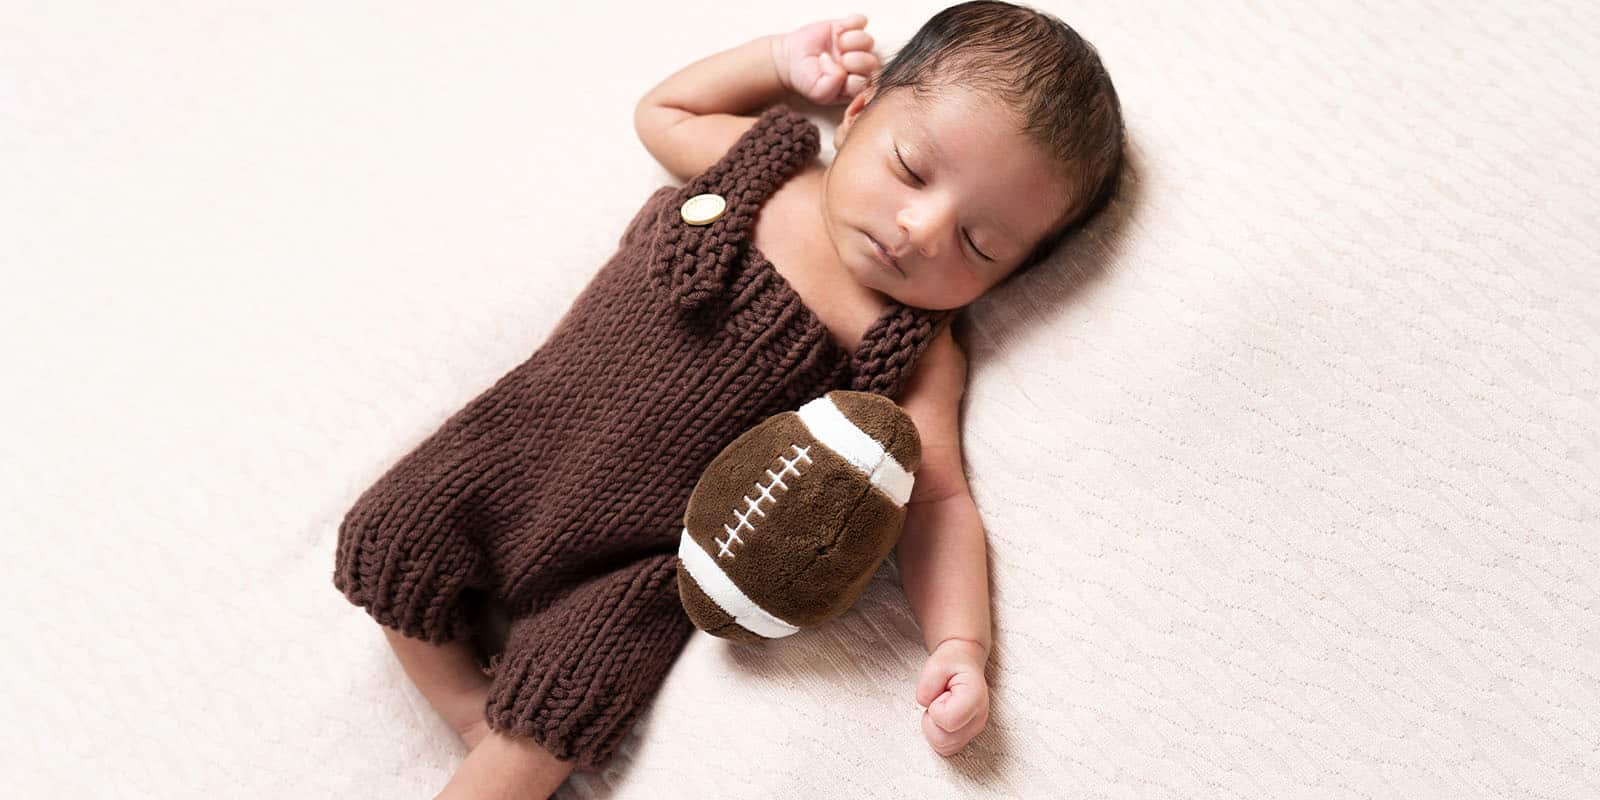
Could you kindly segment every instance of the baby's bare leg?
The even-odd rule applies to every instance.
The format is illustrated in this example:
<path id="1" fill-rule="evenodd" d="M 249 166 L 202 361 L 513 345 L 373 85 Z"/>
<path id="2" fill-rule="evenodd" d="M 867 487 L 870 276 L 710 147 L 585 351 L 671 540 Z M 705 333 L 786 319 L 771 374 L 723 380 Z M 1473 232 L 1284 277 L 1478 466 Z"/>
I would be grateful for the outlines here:
<path id="1" fill-rule="evenodd" d="M 461 640 L 439 645 L 407 637 L 388 627 L 383 627 L 384 633 L 408 676 L 431 705 L 472 748 L 486 728 L 484 713 L 491 681 L 478 666 L 473 646 L 469 641 Z"/>
<path id="2" fill-rule="evenodd" d="M 534 798 L 541 800 L 550 796 L 560 787 L 575 767 L 575 762 L 558 759 L 530 739 L 507 736 L 491 729 L 478 745 L 474 747 L 435 800 L 451 800 L 457 798 L 513 799 Z"/>

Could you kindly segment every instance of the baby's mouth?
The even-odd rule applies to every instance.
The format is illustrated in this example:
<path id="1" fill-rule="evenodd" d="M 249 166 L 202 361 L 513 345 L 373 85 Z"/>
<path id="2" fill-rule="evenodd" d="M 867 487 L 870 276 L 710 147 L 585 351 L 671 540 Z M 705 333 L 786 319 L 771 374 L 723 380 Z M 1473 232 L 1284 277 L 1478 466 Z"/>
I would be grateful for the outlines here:
<path id="1" fill-rule="evenodd" d="M 907 274 L 900 267 L 896 258 L 891 254 L 873 237 L 869 234 L 866 235 L 872 245 L 878 260 L 896 271 L 903 277 Z"/>

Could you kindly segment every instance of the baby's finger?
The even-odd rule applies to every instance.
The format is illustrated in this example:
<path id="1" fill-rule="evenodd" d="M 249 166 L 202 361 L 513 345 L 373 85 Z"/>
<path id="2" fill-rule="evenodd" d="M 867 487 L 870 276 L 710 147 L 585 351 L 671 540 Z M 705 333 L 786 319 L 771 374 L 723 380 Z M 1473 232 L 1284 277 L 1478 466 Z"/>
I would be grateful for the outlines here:
<path id="1" fill-rule="evenodd" d="M 867 82 L 867 78 L 860 75 L 852 74 L 846 79 L 845 86 L 845 94 L 852 98 L 863 90 Z"/>
<path id="2" fill-rule="evenodd" d="M 952 732 L 959 730 L 970 722 L 978 712 L 977 702 L 971 693 L 953 690 L 943 694 L 929 706 L 928 711 L 934 721 L 941 729 Z"/>
<path id="3" fill-rule="evenodd" d="M 941 728 L 934 722 L 931 713 L 924 712 L 921 724 L 925 737 L 936 752 L 943 756 L 951 756 L 963 749 L 983 729 L 987 721 L 987 713 L 975 718 L 966 725 L 956 731 L 947 731 Z"/>
<path id="4" fill-rule="evenodd" d="M 821 68 L 821 72 L 809 96 L 820 103 L 819 98 L 835 98 L 849 74 L 826 54 L 819 54 L 818 61 Z"/>
<path id="5" fill-rule="evenodd" d="M 851 51 L 843 53 L 838 60 L 848 71 L 857 74 L 869 74 L 878 64 L 878 58 L 870 52 Z"/>
<path id="6" fill-rule="evenodd" d="M 827 52 L 818 54 L 818 60 L 824 76 L 829 77 L 839 76 L 841 80 L 849 71 L 831 57 Z"/>
<path id="7" fill-rule="evenodd" d="M 838 49 L 842 52 L 857 50 L 870 50 L 874 42 L 873 37 L 863 30 L 844 30 L 837 38 Z"/>
<path id="8" fill-rule="evenodd" d="M 837 21 L 839 27 L 843 30 L 861 29 L 867 24 L 867 17 L 859 13 L 853 13 Z"/>
<path id="9" fill-rule="evenodd" d="M 930 658 L 923 666 L 918 677 L 915 690 L 916 703 L 925 708 L 947 690 L 949 681 L 953 673 L 939 660 Z"/>

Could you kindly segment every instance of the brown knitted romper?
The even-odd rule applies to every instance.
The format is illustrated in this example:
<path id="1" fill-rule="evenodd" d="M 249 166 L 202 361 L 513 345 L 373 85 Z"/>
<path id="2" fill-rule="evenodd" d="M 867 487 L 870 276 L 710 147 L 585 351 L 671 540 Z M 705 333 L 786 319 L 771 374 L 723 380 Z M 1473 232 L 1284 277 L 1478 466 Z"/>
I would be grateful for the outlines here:
<path id="1" fill-rule="evenodd" d="M 674 562 L 686 504 L 703 468 L 734 438 L 763 420 L 835 389 L 848 388 L 897 398 L 912 365 L 952 314 L 891 303 L 851 354 L 832 340 L 819 319 L 750 240 L 756 216 L 769 195 L 818 155 L 819 130 L 806 118 L 782 105 L 769 108 L 718 162 L 683 186 L 656 189 L 626 228 L 617 249 L 535 353 L 448 419 L 358 498 L 339 528 L 334 585 L 378 623 L 435 644 L 476 635 L 469 597 L 492 595 L 511 620 L 503 651 L 495 660 L 486 717 L 492 729 L 531 739 L 580 770 L 599 770 L 657 691 L 693 629 L 679 601 Z M 709 191 L 727 199 L 727 212 L 708 226 L 690 226 L 679 213 L 684 200 Z"/>

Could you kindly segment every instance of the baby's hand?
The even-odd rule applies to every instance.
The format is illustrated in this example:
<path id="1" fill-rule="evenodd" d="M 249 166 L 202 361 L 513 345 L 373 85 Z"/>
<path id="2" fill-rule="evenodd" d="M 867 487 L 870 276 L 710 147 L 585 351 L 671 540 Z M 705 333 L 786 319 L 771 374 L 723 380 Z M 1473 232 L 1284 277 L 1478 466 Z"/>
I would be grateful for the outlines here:
<path id="1" fill-rule="evenodd" d="M 947 757 L 958 752 L 986 726 L 989 709 L 989 694 L 985 676 L 987 652 L 980 644 L 960 639 L 949 639 L 938 645 L 923 667 L 917 686 L 917 702 L 926 709 L 922 717 L 922 728 L 925 736 L 937 753 Z"/>
<path id="2" fill-rule="evenodd" d="M 787 88 L 820 105 L 835 105 L 847 102 L 862 90 L 879 63 L 879 59 L 871 50 L 874 38 L 863 30 L 867 20 L 863 14 L 851 14 L 848 18 L 816 22 L 799 28 L 780 38 L 775 48 L 774 57 L 779 76 Z"/>

